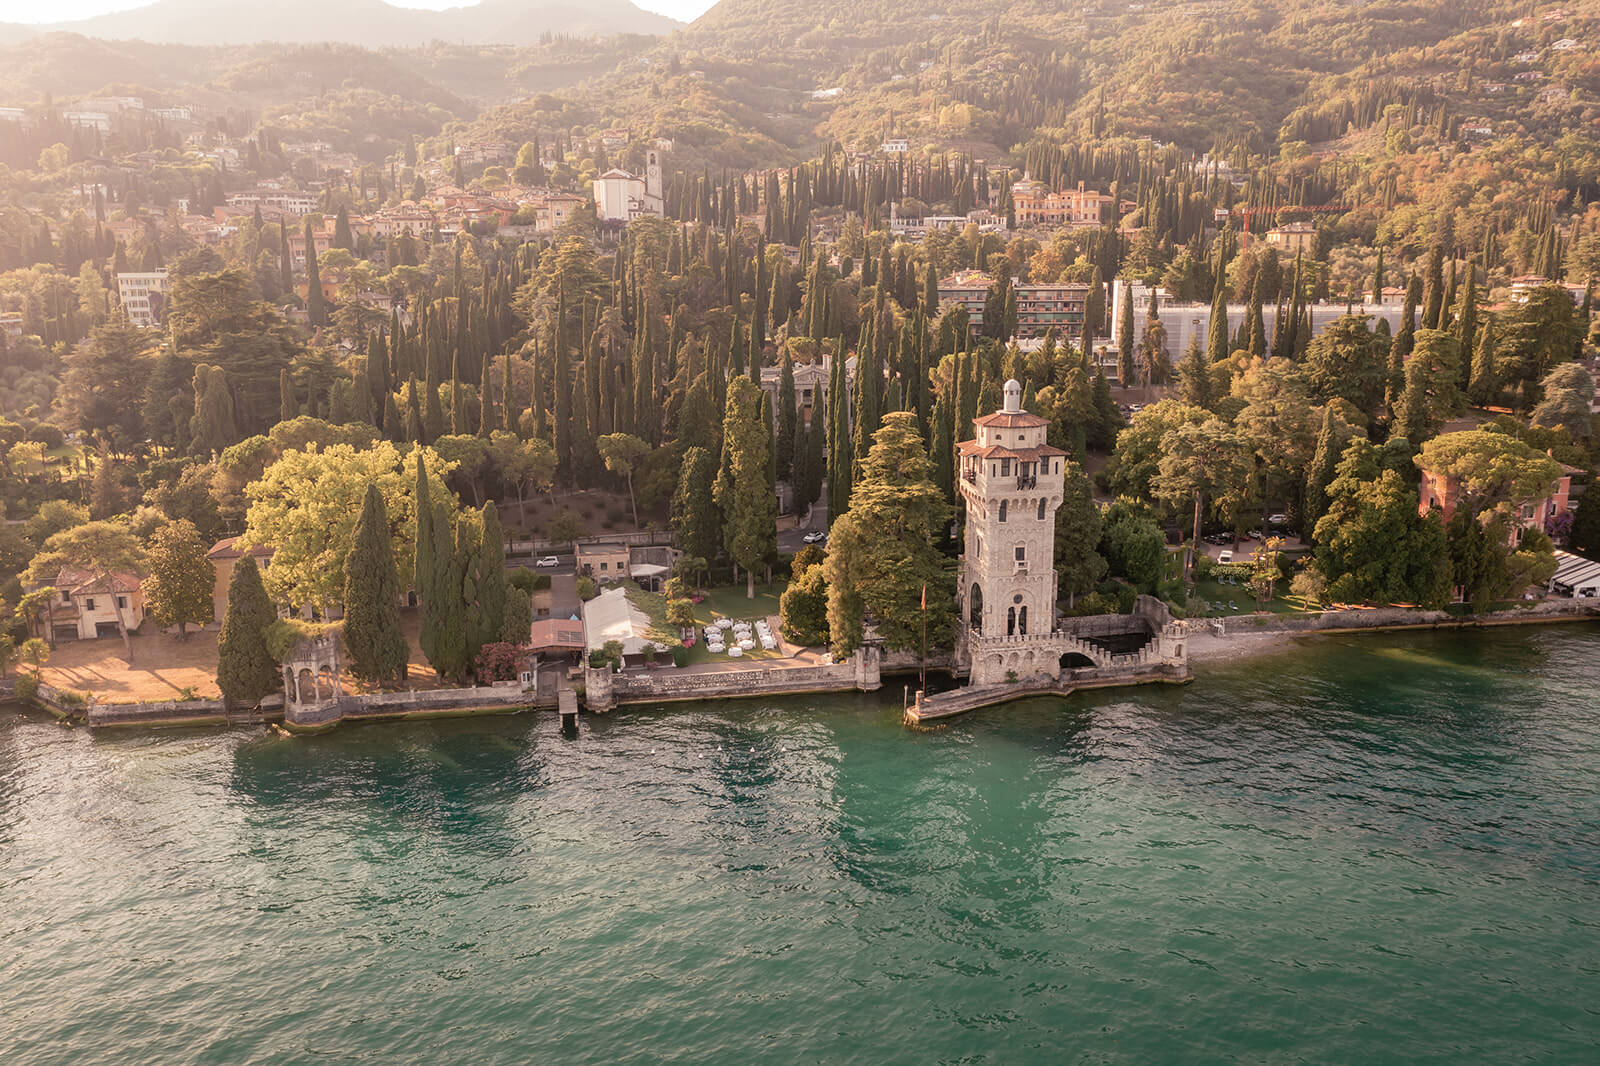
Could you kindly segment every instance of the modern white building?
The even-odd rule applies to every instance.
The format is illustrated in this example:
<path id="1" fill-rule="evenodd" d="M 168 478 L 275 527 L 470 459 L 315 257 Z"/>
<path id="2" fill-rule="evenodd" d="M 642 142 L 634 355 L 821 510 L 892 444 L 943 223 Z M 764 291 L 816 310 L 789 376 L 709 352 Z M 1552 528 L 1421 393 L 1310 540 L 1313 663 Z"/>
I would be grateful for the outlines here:
<path id="1" fill-rule="evenodd" d="M 158 324 L 163 314 L 165 295 L 168 289 L 168 272 L 164 268 L 156 271 L 119 273 L 115 276 L 119 300 L 131 325 L 140 328 L 148 328 Z"/>
<path id="2" fill-rule="evenodd" d="M 1175 365 L 1182 358 L 1193 340 L 1204 350 L 1208 340 L 1211 304 L 1198 302 L 1171 303 L 1159 289 L 1158 313 L 1167 335 L 1167 355 Z M 1380 303 L 1360 302 L 1349 304 L 1340 301 L 1308 304 L 1313 337 L 1348 313 L 1369 317 L 1369 326 L 1375 326 L 1378 319 L 1387 321 L 1392 332 L 1398 332 L 1404 303 L 1398 298 Z M 1144 335 L 1150 301 L 1150 287 L 1118 278 L 1112 282 L 1112 298 L 1108 323 L 1113 332 L 1120 320 L 1122 301 L 1132 299 L 1133 334 L 1136 341 Z M 1228 303 L 1227 308 L 1230 337 L 1237 332 L 1249 310 L 1245 303 Z M 1270 341 L 1276 328 L 1277 307 L 1269 304 L 1261 308 L 1265 332 Z"/>

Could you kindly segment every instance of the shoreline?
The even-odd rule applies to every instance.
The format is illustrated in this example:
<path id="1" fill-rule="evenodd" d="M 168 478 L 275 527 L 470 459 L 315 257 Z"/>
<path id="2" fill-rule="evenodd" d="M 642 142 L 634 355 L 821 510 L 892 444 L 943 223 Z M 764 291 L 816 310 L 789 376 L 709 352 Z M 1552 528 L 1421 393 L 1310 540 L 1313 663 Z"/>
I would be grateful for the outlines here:
<path id="1" fill-rule="evenodd" d="M 1293 650 L 1307 643 L 1305 638 L 1422 631 L 1502 628 L 1507 626 L 1600 623 L 1600 614 L 1533 614 L 1526 617 L 1470 617 L 1457 620 L 1404 623 L 1368 626 L 1288 629 L 1241 629 L 1219 636 L 1209 631 L 1191 634 L 1188 640 L 1188 661 L 1195 666 L 1232 663 Z"/>

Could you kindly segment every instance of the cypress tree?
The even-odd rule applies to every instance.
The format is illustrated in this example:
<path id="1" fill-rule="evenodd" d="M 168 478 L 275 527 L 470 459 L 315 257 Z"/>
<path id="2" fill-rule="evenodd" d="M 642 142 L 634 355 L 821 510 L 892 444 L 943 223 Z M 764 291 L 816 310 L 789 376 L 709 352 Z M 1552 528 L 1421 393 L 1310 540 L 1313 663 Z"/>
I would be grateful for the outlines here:
<path id="1" fill-rule="evenodd" d="M 439 515 L 435 508 L 427 475 L 419 452 L 416 463 L 417 475 L 414 497 L 416 520 L 413 589 L 421 604 L 421 617 L 419 643 L 424 655 L 437 670 L 439 650 L 439 629 L 442 619 L 440 596 L 441 575 L 448 562 L 438 557 L 440 534 L 435 528 Z"/>
<path id="2" fill-rule="evenodd" d="M 1384 247 L 1380 245 L 1377 251 L 1377 256 L 1372 283 L 1371 303 L 1381 304 L 1384 279 Z"/>
<path id="3" fill-rule="evenodd" d="M 436 550 L 439 581 L 436 590 L 436 634 L 437 658 L 430 661 L 440 676 L 458 681 L 464 678 L 471 664 L 470 640 L 478 630 L 475 561 L 478 545 L 477 532 L 468 514 L 461 514 L 455 520 L 453 541 L 447 531 L 439 540 Z"/>
<path id="4" fill-rule="evenodd" d="M 253 704 L 279 688 L 280 678 L 278 667 L 267 647 L 265 630 L 278 619 L 262 582 L 256 558 L 246 553 L 235 566 L 229 581 L 227 604 L 218 642 L 217 682 L 227 701 Z"/>
<path id="5" fill-rule="evenodd" d="M 294 291 L 291 261 L 287 237 L 287 223 L 280 223 L 279 261 L 280 269 L 280 285 L 285 299 L 292 299 Z"/>
<path id="6" fill-rule="evenodd" d="M 557 314 L 553 331 L 554 359 L 554 440 L 559 470 L 570 481 L 573 475 L 572 432 L 573 407 L 572 402 L 572 375 L 565 334 L 566 301 L 564 289 L 558 290 Z"/>
<path id="7" fill-rule="evenodd" d="M 384 335 L 375 329 L 369 336 L 364 379 L 361 385 L 369 399 L 369 407 L 374 416 L 374 422 L 379 429 L 394 433 L 395 426 L 385 424 L 383 420 L 385 410 L 384 400 L 390 391 L 388 376 L 388 359 Z"/>
<path id="8" fill-rule="evenodd" d="M 1314 540 L 1316 523 L 1327 511 L 1329 487 L 1334 479 L 1337 465 L 1342 455 L 1341 439 L 1337 432 L 1333 407 L 1330 403 L 1324 409 L 1323 420 L 1310 466 L 1307 471 L 1305 494 L 1303 533 L 1307 541 Z"/>
<path id="9" fill-rule="evenodd" d="M 873 436 L 881 425 L 882 403 L 882 370 L 877 358 L 877 343 L 858 346 L 854 394 L 855 413 L 853 445 L 855 469 L 864 461 L 873 441 Z"/>
<path id="10" fill-rule="evenodd" d="M 1118 312 L 1118 358 L 1117 362 L 1120 387 L 1130 388 L 1135 375 L 1134 364 L 1134 331 L 1132 313 L 1132 292 L 1125 288 Z"/>
<path id="11" fill-rule="evenodd" d="M 790 481 L 797 457 L 796 450 L 798 415 L 792 359 L 786 347 L 780 358 L 780 375 L 777 413 L 778 419 L 776 451 L 777 477 L 781 480 Z"/>
<path id="12" fill-rule="evenodd" d="M 1426 278 L 1424 287 L 1422 329 L 1438 329 L 1444 300 L 1443 259 L 1443 247 L 1436 242 L 1430 248 L 1426 268 Z"/>
<path id="13" fill-rule="evenodd" d="M 1252 285 L 1244 328 L 1248 330 L 1247 339 L 1247 349 L 1253 358 L 1264 358 L 1267 353 L 1267 347 L 1263 315 L 1263 272 L 1258 270 Z"/>
<path id="14" fill-rule="evenodd" d="M 421 411 L 419 396 L 420 385 L 414 376 L 409 379 L 405 439 L 413 443 L 430 444 Z"/>
<path id="15" fill-rule="evenodd" d="M 831 383 L 829 391 L 831 417 L 829 422 L 827 479 L 829 492 L 829 523 L 848 509 L 852 482 L 854 453 L 852 442 L 843 338 L 837 340 L 831 368 Z"/>
<path id="16" fill-rule="evenodd" d="M 476 637 L 473 655 L 475 660 L 477 650 L 484 644 L 499 641 L 504 627 L 508 594 L 505 576 L 505 542 L 496 504 L 490 500 L 482 509 L 482 534 L 476 558 L 478 563 L 477 592 L 481 618 L 481 627 Z"/>
<path id="17" fill-rule="evenodd" d="M 1485 406 L 1494 401 L 1499 389 L 1494 362 L 1495 349 L 1494 330 L 1494 321 L 1492 317 L 1486 319 L 1477 333 L 1477 345 L 1471 364 L 1468 392 L 1470 402 L 1478 406 Z"/>
<path id="18" fill-rule="evenodd" d="M 1214 364 L 1223 360 L 1230 354 L 1227 314 L 1227 293 L 1225 281 L 1220 276 L 1216 282 L 1209 324 L 1206 358 L 1208 363 Z"/>
<path id="19" fill-rule="evenodd" d="M 400 625 L 398 610 L 400 587 L 392 549 L 392 536 L 387 509 L 378 486 L 369 482 L 351 550 L 344 564 L 344 643 L 349 654 L 352 673 L 362 680 L 379 683 L 399 680 L 405 676 L 408 650 Z"/>
<path id="20" fill-rule="evenodd" d="M 1469 261 L 1466 267 L 1465 282 L 1461 289 L 1455 316 L 1454 331 L 1463 353 L 1475 353 L 1477 335 L 1477 297 L 1475 271 L 1474 265 Z M 1473 360 L 1463 359 L 1463 375 L 1460 385 L 1463 389 L 1469 387 Z"/>
<path id="21" fill-rule="evenodd" d="M 326 307 L 320 284 L 320 277 L 311 222 L 307 220 L 304 231 L 307 271 L 307 308 L 311 325 L 315 330 L 324 327 L 327 323 Z"/>
<path id="22" fill-rule="evenodd" d="M 1208 408 L 1211 401 L 1211 388 L 1210 377 L 1204 354 L 1200 350 L 1197 338 L 1192 340 L 1180 367 L 1180 393 L 1184 403 L 1201 408 Z"/>
<path id="23" fill-rule="evenodd" d="M 355 252 L 355 243 L 351 231 L 346 207 L 341 205 L 336 214 L 333 246 Z"/>
<path id="24" fill-rule="evenodd" d="M 299 411 L 293 388 L 291 376 L 287 368 L 281 368 L 279 376 L 280 402 L 280 421 L 287 422 L 298 416 Z"/>

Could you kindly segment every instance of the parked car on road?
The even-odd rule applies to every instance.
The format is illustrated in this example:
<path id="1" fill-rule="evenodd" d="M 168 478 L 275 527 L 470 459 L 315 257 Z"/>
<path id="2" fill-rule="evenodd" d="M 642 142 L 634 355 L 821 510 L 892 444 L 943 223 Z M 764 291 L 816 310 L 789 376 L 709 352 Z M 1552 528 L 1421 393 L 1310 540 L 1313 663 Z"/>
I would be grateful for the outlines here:
<path id="1" fill-rule="evenodd" d="M 1224 550 L 1219 553 L 1217 561 L 1220 564 L 1231 564 L 1233 561 L 1233 552 L 1230 550 Z"/>
<path id="2" fill-rule="evenodd" d="M 536 559 L 535 568 L 555 568 L 559 566 L 560 562 L 558 556 L 547 556 Z"/>
<path id="3" fill-rule="evenodd" d="M 807 544 L 825 544 L 828 535 L 826 531 L 813 530 L 806 533 L 803 538 L 803 542 Z"/>
<path id="4" fill-rule="evenodd" d="M 1268 525 L 1275 527 L 1279 527 L 1286 526 L 1288 522 L 1287 516 L 1282 513 L 1276 513 L 1268 516 Z"/>

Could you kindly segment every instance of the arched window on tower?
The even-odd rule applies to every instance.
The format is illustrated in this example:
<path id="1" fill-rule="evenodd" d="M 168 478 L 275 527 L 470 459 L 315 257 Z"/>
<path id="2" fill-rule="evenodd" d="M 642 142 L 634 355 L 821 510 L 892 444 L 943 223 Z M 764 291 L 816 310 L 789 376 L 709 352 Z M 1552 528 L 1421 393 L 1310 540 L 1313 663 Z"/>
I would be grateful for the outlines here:
<path id="1" fill-rule="evenodd" d="M 999 503 L 998 521 L 1004 524 L 1007 520 L 1008 501 L 1003 499 Z"/>
<path id="2" fill-rule="evenodd" d="M 1046 516 L 1046 498 L 1040 498 L 1038 502 L 1038 512 L 1037 516 L 1039 520 L 1044 520 Z"/>
<path id="3" fill-rule="evenodd" d="M 1007 635 L 1012 636 L 1016 635 L 1017 629 L 1017 609 L 1014 607 L 1008 608 L 1007 625 Z"/>

